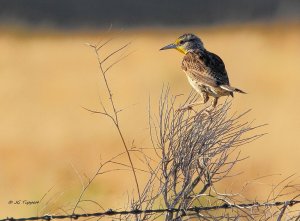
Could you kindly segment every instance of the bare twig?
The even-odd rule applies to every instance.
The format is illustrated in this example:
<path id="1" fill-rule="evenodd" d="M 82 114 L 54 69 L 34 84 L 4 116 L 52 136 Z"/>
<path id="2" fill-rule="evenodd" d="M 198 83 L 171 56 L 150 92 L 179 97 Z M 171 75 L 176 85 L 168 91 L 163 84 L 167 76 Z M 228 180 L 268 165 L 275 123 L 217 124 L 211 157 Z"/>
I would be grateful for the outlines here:
<path id="1" fill-rule="evenodd" d="M 125 56 L 121 57 L 121 58 L 114 62 L 109 66 L 105 69 L 104 70 L 103 64 L 116 54 L 127 47 L 130 43 L 126 44 L 118 49 L 112 52 L 103 59 L 100 58 L 100 49 L 111 41 L 111 39 L 99 46 L 90 44 L 89 45 L 94 51 L 96 55 L 99 68 L 101 74 L 103 78 L 110 102 L 110 105 L 112 109 L 112 112 L 108 112 L 107 110 L 101 102 L 101 104 L 103 111 L 95 111 L 85 108 L 87 110 L 93 113 L 100 114 L 105 116 L 112 120 L 113 123 L 118 132 L 119 135 L 122 142 L 122 144 L 125 150 L 131 167 L 135 182 L 136 188 L 141 206 L 141 196 L 139 184 L 138 179 L 136 174 L 136 170 L 133 164 L 133 161 L 130 154 L 129 149 L 125 140 L 123 133 L 121 129 L 118 115 L 119 111 L 117 110 L 116 105 L 113 98 L 112 91 L 107 78 L 106 74 L 108 70 L 124 58 L 127 56 Z"/>

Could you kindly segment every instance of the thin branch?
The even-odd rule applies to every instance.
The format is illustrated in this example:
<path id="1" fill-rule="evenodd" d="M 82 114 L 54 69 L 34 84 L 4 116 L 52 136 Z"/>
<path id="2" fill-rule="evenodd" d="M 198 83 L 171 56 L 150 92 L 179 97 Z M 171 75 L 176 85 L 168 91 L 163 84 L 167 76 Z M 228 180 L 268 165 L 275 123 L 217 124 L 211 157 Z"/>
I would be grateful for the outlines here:
<path id="1" fill-rule="evenodd" d="M 97 58 L 99 69 L 104 81 L 109 98 L 111 107 L 112 107 L 112 114 L 109 114 L 106 110 L 102 103 L 101 104 L 104 110 L 104 112 L 98 111 L 93 111 L 86 108 L 85 109 L 93 113 L 97 113 L 108 117 L 112 120 L 116 128 L 121 139 L 123 145 L 125 149 L 131 167 L 135 182 L 139 199 L 140 203 L 140 207 L 141 205 L 141 198 L 140 189 L 135 169 L 129 150 L 122 132 L 121 130 L 119 121 L 118 116 L 119 111 L 117 110 L 113 97 L 111 89 L 106 76 L 106 73 L 109 69 L 122 60 L 128 55 L 122 57 L 116 61 L 112 63 L 109 67 L 104 70 L 103 67 L 103 63 L 113 56 L 113 55 L 122 50 L 126 48 L 130 43 L 126 44 L 120 48 L 111 53 L 105 58 L 101 61 L 100 54 L 100 49 L 105 45 L 111 41 L 111 39 L 110 39 L 103 44 L 99 46 L 95 46 L 91 45 L 92 49 L 93 48 Z"/>
<path id="2" fill-rule="evenodd" d="M 126 48 L 127 46 L 131 44 L 131 42 L 128 43 L 123 46 L 112 52 L 106 57 L 101 61 L 101 64 L 104 64 L 105 60 L 106 61 L 115 54 Z"/>

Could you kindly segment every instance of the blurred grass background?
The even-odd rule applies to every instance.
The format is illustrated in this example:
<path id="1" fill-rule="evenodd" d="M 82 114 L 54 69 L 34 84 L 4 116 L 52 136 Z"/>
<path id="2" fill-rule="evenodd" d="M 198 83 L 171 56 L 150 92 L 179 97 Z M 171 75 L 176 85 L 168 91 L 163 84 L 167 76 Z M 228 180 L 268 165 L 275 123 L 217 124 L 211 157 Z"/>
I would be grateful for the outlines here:
<path id="1" fill-rule="evenodd" d="M 114 37 L 112 43 L 102 51 L 104 55 L 128 42 L 132 42 L 125 52 L 133 53 L 109 71 L 109 77 L 118 108 L 126 108 L 120 115 L 123 128 L 128 144 L 134 139 L 137 146 L 150 147 L 148 124 L 148 99 L 150 95 L 154 109 L 163 84 L 169 84 L 174 94 L 188 93 L 191 89 L 180 67 L 182 55 L 174 51 L 160 52 L 159 48 L 173 41 L 180 35 L 186 32 L 193 32 L 201 37 L 207 49 L 217 54 L 224 60 L 232 85 L 245 90 L 248 94 L 235 96 L 232 107 L 233 111 L 241 112 L 252 109 L 245 119 L 259 124 L 268 123 L 267 127 L 258 131 L 269 133 L 262 138 L 247 145 L 242 154 L 251 158 L 239 165 L 236 171 L 245 173 L 223 184 L 238 188 L 246 181 L 270 174 L 283 174 L 280 179 L 299 171 L 300 167 L 299 161 L 300 101 L 297 94 L 300 80 L 300 22 L 278 22 L 269 23 L 261 22 L 252 23 L 178 27 L 140 27 L 120 31 L 116 28 L 110 32 L 84 29 L 66 31 L 53 29 L 3 25 L 0 31 L 0 103 L 0 187 L 0 216 L 30 216 L 36 212 L 36 206 L 9 205 L 8 200 L 39 200 L 51 187 L 55 187 L 48 195 L 52 200 L 45 212 L 51 211 L 62 202 L 74 200 L 80 191 L 80 183 L 73 166 L 82 174 L 92 175 L 101 159 L 105 160 L 124 150 L 110 121 L 100 116 L 94 115 L 82 109 L 81 106 L 93 109 L 99 108 L 99 96 L 103 98 L 106 96 L 97 65 L 96 58 L 92 51 L 85 43 L 93 43 Z M 133 181 L 127 172 L 118 172 L 98 179 L 87 194 L 107 208 L 118 208 L 126 204 L 127 194 L 132 192 Z M 257 185 L 250 190 L 256 195 L 263 194 L 267 188 L 263 185 Z M 263 181 L 270 183 L 277 181 L 279 176 L 273 176 Z"/>

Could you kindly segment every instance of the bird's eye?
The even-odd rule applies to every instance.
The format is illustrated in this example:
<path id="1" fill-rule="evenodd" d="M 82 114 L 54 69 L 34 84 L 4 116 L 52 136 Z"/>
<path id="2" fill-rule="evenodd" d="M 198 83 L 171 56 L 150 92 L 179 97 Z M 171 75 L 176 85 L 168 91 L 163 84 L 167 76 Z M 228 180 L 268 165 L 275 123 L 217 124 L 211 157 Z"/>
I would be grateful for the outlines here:
<path id="1" fill-rule="evenodd" d="M 182 40 L 180 40 L 179 43 L 181 45 L 185 42 Z"/>

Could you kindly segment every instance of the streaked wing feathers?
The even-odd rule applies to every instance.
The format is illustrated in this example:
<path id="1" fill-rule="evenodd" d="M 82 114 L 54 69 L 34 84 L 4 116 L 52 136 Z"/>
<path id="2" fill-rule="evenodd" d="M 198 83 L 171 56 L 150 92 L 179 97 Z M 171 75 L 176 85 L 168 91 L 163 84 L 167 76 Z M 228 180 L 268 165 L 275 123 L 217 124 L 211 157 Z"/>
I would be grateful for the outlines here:
<path id="1" fill-rule="evenodd" d="M 199 83 L 213 87 L 217 87 L 221 85 L 229 85 L 229 81 L 225 67 L 225 66 L 221 58 L 215 54 L 207 51 L 202 52 L 198 51 L 199 52 L 190 52 L 185 55 L 182 62 L 182 68 L 186 73 L 189 77 L 199 82 Z"/>

